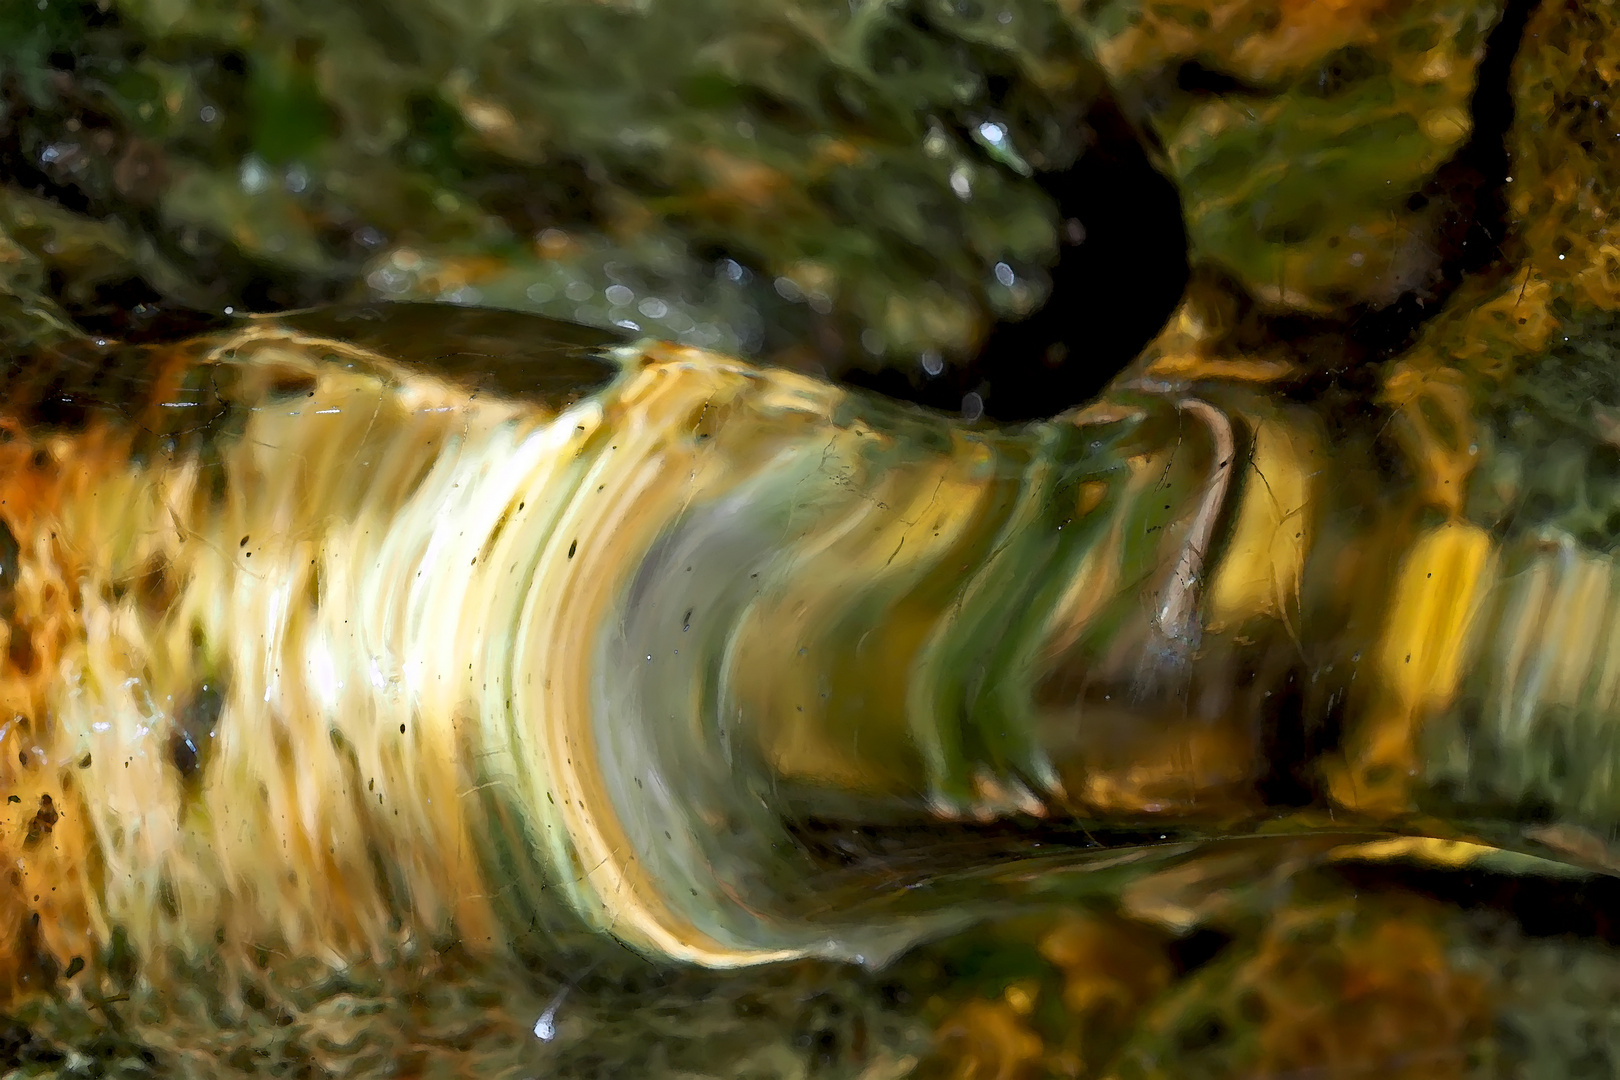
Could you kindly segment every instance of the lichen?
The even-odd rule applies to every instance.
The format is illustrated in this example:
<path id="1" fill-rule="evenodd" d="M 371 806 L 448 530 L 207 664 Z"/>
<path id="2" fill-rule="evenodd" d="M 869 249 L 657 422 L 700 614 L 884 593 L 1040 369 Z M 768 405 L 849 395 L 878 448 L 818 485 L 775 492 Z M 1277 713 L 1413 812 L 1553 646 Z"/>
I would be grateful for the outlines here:
<path id="1" fill-rule="evenodd" d="M 1509 199 L 1519 244 L 1526 261 L 1574 304 L 1612 311 L 1620 305 L 1620 151 L 1615 104 L 1620 84 L 1620 13 L 1607 4 L 1544 0 L 1531 16 L 1514 74 L 1515 121 L 1510 137 L 1513 162 Z"/>

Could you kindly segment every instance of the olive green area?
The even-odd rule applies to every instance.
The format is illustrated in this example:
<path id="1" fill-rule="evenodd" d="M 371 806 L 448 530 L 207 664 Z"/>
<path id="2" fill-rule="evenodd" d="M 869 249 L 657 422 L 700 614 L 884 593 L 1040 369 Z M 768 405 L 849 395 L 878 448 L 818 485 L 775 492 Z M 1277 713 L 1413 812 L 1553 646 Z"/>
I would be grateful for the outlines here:
<path id="1" fill-rule="evenodd" d="M 200 973 L 192 988 L 163 998 L 133 987 L 83 1002 L 56 1002 L 26 1010 L 0 1027 L 0 1055 L 8 1076 L 202 1078 L 220 1076 L 303 1077 L 618 1077 L 854 1075 L 849 1065 L 889 1053 L 897 1064 L 927 1053 L 930 1031 L 912 1005 L 925 990 L 915 977 L 865 975 L 829 964 L 781 966 L 741 979 L 690 968 L 656 967 L 628 955 L 543 975 L 471 962 L 455 954 L 440 954 L 423 973 L 359 966 L 334 974 L 315 963 L 279 962 L 274 956 L 248 978 L 239 1003 L 210 994 L 208 973 Z M 544 1017 L 550 1038 L 536 1038 L 533 1028 Z"/>
<path id="2" fill-rule="evenodd" d="M 1469 487 L 1468 515 L 1502 540 L 1497 584 L 1484 610 L 1483 625 L 1495 632 L 1481 633 L 1459 701 L 1423 731 L 1424 759 L 1443 794 L 1479 812 L 1494 808 L 1610 834 L 1618 823 L 1615 809 L 1620 793 L 1609 770 L 1583 768 L 1581 763 L 1614 759 L 1620 748 L 1602 697 L 1607 639 L 1571 630 L 1582 618 L 1609 611 L 1615 586 L 1614 556 L 1620 548 L 1620 317 L 1608 312 L 1572 312 L 1564 301 L 1554 302 L 1563 325 L 1538 354 L 1506 367 L 1498 385 L 1481 391 L 1475 438 L 1478 465 Z M 1550 665 L 1574 655 L 1591 656 L 1591 675 L 1574 688 L 1558 689 Z M 1514 652 L 1522 626 L 1540 621 L 1549 627 L 1547 643 Z M 1563 597 L 1538 595 L 1541 585 Z"/>
<path id="3" fill-rule="evenodd" d="M 619 373 L 619 366 L 601 354 L 605 348 L 625 344 L 625 336 L 575 324 L 487 308 L 466 308 L 430 303 L 382 303 L 333 306 L 275 316 L 275 323 L 306 334 L 358 344 L 376 353 L 480 391 L 491 391 L 557 411 L 606 386 Z"/>
<path id="4" fill-rule="evenodd" d="M 1045 0 L 966 5 L 947 0 L 870 4 L 809 0 L 779 6 L 734 0 L 489 2 L 269 0 L 246 4 L 184 0 L 15 1 L 0 10 L 0 319 L 10 343 L 60 334 L 67 312 L 102 317 L 150 300 L 208 310 L 286 308 L 340 300 L 426 299 L 509 307 L 753 354 L 782 354 L 807 341 L 822 360 L 969 353 L 993 321 L 1039 307 L 1058 246 L 1056 210 L 1033 176 L 1074 162 L 1087 136 L 1081 120 L 1100 82 L 1073 33 Z"/>
<path id="5" fill-rule="evenodd" d="M 1289 4 L 1250 0 L 1195 0 L 1180 4 L 1142 4 L 1132 0 L 1096 0 L 1083 6 L 1082 32 L 1123 97 L 1134 105 L 1162 146 L 1165 164 L 1179 191 L 1194 254 L 1235 277 L 1250 293 L 1274 308 L 1332 314 L 1357 305 L 1379 307 L 1432 286 L 1441 267 L 1445 220 L 1435 175 L 1472 134 L 1470 107 L 1477 66 L 1502 5 L 1492 0 L 1419 0 L 1406 4 Z"/>
<path id="6" fill-rule="evenodd" d="M 1490 407 L 1481 411 L 1482 440 L 1479 471 L 1470 487 L 1469 516 L 1505 535 L 1568 536 L 1589 550 L 1613 553 L 1620 544 L 1620 317 L 1608 312 L 1566 312 L 1561 330 L 1549 341 L 1544 355 L 1520 360 L 1504 383 L 1489 394 Z"/>

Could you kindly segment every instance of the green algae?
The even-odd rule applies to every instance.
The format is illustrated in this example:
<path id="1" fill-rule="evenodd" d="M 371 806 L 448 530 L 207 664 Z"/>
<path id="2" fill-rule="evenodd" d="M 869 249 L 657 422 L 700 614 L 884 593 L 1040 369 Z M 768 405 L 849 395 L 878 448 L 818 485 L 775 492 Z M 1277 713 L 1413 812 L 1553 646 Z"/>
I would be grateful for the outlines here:
<path id="1" fill-rule="evenodd" d="M 819 324 L 849 354 L 969 352 L 994 318 L 1032 311 L 1044 298 L 1044 268 L 1057 254 L 1057 213 L 1031 172 L 1065 166 L 1083 149 L 1081 118 L 1099 83 L 1075 37 L 1044 3 L 1025 2 L 970 18 L 953 5 L 803 4 L 784 9 L 725 0 L 634 5 L 562 0 L 533 5 L 263 3 L 241 7 L 164 0 L 83 8 L 54 1 L 0 57 L 15 90 L 6 115 L 14 150 L 43 179 L 84 200 L 93 219 L 119 218 L 135 237 L 168 248 L 181 280 L 154 284 L 164 300 L 217 310 L 375 297 L 490 302 L 596 323 L 635 322 L 677 338 L 759 352 L 783 349 Z"/>
<path id="2" fill-rule="evenodd" d="M 1400 5 L 1356 4 L 1293 5 L 1246 0 L 1203 0 L 1182 6 L 1103 2 L 1083 5 L 1077 25 L 1110 77 L 1162 144 L 1165 164 L 1179 191 L 1195 255 L 1233 275 L 1250 294 L 1277 308 L 1323 313 L 1390 304 L 1405 292 L 1428 287 L 1439 269 L 1440 223 L 1433 199 L 1436 173 L 1469 139 L 1474 73 L 1501 5 L 1441 0 Z"/>

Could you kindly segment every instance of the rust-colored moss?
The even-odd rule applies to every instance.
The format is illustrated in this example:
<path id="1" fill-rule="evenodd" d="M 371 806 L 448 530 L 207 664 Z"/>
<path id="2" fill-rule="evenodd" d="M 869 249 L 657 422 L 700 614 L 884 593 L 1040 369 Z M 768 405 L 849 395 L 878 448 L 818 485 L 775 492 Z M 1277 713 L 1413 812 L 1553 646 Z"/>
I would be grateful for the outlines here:
<path id="1" fill-rule="evenodd" d="M 1539 5 L 1527 27 L 1514 73 L 1515 122 L 1510 135 L 1513 176 L 1509 187 L 1512 218 L 1529 263 L 1577 304 L 1611 310 L 1620 306 L 1620 104 L 1620 9 L 1609 3 L 1580 0 L 1550 0 Z"/>

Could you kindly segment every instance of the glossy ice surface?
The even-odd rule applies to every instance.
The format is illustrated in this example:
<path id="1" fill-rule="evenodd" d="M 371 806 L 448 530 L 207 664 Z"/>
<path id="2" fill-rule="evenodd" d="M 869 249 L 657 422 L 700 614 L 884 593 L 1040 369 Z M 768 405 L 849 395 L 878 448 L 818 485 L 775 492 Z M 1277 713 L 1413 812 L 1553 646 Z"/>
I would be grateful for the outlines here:
<path id="1" fill-rule="evenodd" d="M 228 995 L 264 949 L 343 969 L 357 962 L 416 963 L 437 942 L 494 960 L 591 932 L 658 958 L 728 968 L 812 956 L 877 964 L 1002 902 L 1031 900 L 1050 880 L 1101 866 L 1171 874 L 1205 843 L 1269 834 L 1277 852 L 1318 851 L 1382 834 L 1470 840 L 1603 868 L 1616 810 L 1608 736 L 1619 669 L 1602 644 L 1614 587 L 1607 556 L 1548 523 L 1485 527 L 1412 478 L 1436 467 L 1420 438 L 1375 468 L 1376 428 L 1332 417 L 1263 392 L 1254 372 L 1158 355 L 1098 402 L 1047 422 L 1006 429 L 965 424 L 690 348 L 636 344 L 497 312 L 454 315 L 464 349 L 420 348 L 431 309 L 374 307 L 256 320 L 189 343 L 55 352 L 11 373 L 8 414 L 6 732 L 9 978 L 24 997 L 73 964 L 103 978 L 114 940 L 146 983 L 192 980 L 206 966 Z M 469 358 L 516 330 L 532 353 L 521 368 Z M 429 359 L 395 359 L 377 349 L 409 340 Z M 1474 468 L 1501 471 L 1494 447 L 1474 445 Z M 1546 753 L 1564 753 L 1556 776 L 1536 770 Z"/>

